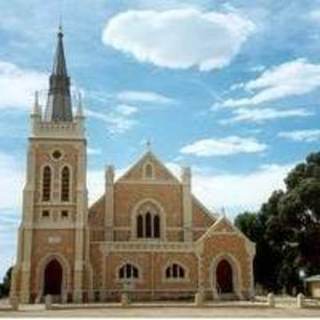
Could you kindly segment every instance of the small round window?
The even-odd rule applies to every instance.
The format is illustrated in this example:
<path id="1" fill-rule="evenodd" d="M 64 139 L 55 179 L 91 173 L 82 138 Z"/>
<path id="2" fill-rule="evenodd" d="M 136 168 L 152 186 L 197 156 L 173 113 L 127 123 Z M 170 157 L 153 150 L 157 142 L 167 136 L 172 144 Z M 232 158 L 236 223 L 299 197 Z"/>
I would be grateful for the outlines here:
<path id="1" fill-rule="evenodd" d="M 54 151 L 53 151 L 52 155 L 53 159 L 57 160 L 61 159 L 62 155 L 61 151 L 57 150 L 56 150 Z"/>

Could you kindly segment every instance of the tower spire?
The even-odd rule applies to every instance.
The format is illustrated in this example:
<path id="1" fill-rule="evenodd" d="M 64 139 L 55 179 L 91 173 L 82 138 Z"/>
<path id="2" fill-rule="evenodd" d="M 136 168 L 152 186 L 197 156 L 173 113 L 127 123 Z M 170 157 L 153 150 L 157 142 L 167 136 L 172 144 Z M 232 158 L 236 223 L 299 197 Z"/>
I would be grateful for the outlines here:
<path id="1" fill-rule="evenodd" d="M 60 22 L 59 29 L 57 35 L 57 45 L 53 65 L 52 72 L 50 76 L 49 85 L 49 91 L 47 105 L 45 115 L 45 121 L 72 121 L 72 110 L 70 88 L 70 79 L 67 72 L 66 62 L 65 58 L 63 40 L 63 33 L 61 24 Z"/>

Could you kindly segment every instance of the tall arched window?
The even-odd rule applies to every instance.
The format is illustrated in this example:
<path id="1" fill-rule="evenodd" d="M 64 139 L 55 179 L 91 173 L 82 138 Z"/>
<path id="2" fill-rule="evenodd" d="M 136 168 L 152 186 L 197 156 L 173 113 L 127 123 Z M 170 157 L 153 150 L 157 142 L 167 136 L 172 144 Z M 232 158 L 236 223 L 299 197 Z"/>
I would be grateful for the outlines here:
<path id="1" fill-rule="evenodd" d="M 160 238 L 160 219 L 159 215 L 155 215 L 153 218 L 153 232 L 154 238 Z"/>
<path id="2" fill-rule="evenodd" d="M 133 225 L 135 229 L 132 231 L 135 233 L 134 237 L 140 239 L 160 239 L 162 236 L 161 228 L 162 228 L 161 220 L 162 218 L 160 212 L 160 208 L 156 204 L 151 201 L 144 202 L 137 208 L 135 218 L 136 219 Z"/>
<path id="3" fill-rule="evenodd" d="M 51 195 L 51 184 L 52 176 L 51 169 L 49 166 L 45 166 L 43 170 L 42 185 L 42 200 L 45 201 L 50 201 Z"/>
<path id="4" fill-rule="evenodd" d="M 62 170 L 61 177 L 61 201 L 65 201 L 63 202 L 69 201 L 70 197 L 70 170 L 69 168 L 65 166 Z"/>
<path id="5" fill-rule="evenodd" d="M 146 225 L 145 230 L 145 237 L 147 238 L 151 238 L 152 236 L 152 231 L 151 216 L 150 212 L 147 212 L 145 216 L 145 222 L 146 220 L 145 227 Z"/>
<path id="6" fill-rule="evenodd" d="M 185 277 L 185 269 L 180 265 L 176 263 L 173 263 L 166 268 L 166 272 L 165 272 L 167 280 L 168 279 L 184 279 Z"/>
<path id="7" fill-rule="evenodd" d="M 142 215 L 138 215 L 137 220 L 137 237 L 139 238 L 143 238 L 143 232 L 144 228 L 143 223 L 143 217 Z"/>
<path id="8" fill-rule="evenodd" d="M 131 264 L 128 264 L 128 263 L 124 265 L 119 269 L 119 273 L 118 275 L 119 279 L 123 280 L 128 279 L 138 279 L 139 277 L 139 272 L 138 268 Z"/>
<path id="9" fill-rule="evenodd" d="M 153 173 L 153 166 L 149 163 L 145 165 L 144 170 L 144 174 L 145 178 L 152 179 L 154 174 Z"/>

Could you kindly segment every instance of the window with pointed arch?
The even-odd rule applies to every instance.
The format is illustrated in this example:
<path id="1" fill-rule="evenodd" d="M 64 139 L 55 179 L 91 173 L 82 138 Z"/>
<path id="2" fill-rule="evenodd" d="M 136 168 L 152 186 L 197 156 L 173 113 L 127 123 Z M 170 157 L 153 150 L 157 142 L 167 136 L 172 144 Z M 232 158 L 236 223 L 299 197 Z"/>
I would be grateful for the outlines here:
<path id="1" fill-rule="evenodd" d="M 137 267 L 132 264 L 128 263 L 125 263 L 118 271 L 118 278 L 121 280 L 134 280 L 139 279 L 139 271 Z"/>
<path id="2" fill-rule="evenodd" d="M 172 263 L 166 268 L 165 273 L 166 279 L 173 280 L 185 279 L 186 277 L 186 272 L 183 266 L 180 265 L 176 263 Z"/>
<path id="3" fill-rule="evenodd" d="M 50 166 L 46 166 L 43 168 L 42 185 L 42 201 L 50 201 L 51 197 L 51 190 L 52 174 Z"/>
<path id="4" fill-rule="evenodd" d="M 66 166 L 62 168 L 61 175 L 61 201 L 66 202 L 68 202 L 70 199 L 70 171 L 69 167 Z"/>
<path id="5" fill-rule="evenodd" d="M 151 163 L 147 163 L 144 167 L 144 178 L 151 179 L 153 179 L 154 175 L 154 169 L 152 164 Z"/>
<path id="6" fill-rule="evenodd" d="M 138 209 L 138 213 L 136 217 L 136 237 L 139 239 L 159 239 L 161 236 L 161 230 L 159 209 L 152 203 L 145 203 Z"/>

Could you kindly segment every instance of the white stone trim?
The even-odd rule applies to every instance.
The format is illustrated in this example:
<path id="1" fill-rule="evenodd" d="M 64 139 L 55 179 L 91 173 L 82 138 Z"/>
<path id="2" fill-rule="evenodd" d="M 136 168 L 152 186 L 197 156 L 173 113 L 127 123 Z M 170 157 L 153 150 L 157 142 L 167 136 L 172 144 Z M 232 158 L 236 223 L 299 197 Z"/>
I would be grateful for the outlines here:
<path id="1" fill-rule="evenodd" d="M 241 267 L 239 262 L 232 254 L 228 253 L 221 253 L 213 258 L 209 270 L 209 277 L 212 290 L 214 296 L 218 294 L 217 287 L 216 272 L 218 264 L 223 260 L 226 260 L 230 265 L 232 269 L 232 273 L 233 289 L 235 294 L 241 299 L 242 297 L 241 290 L 242 292 L 242 282 Z"/>
<path id="2" fill-rule="evenodd" d="M 162 269 L 162 279 L 161 277 L 162 282 L 173 283 L 189 282 L 190 280 L 190 271 L 188 267 L 183 263 L 178 260 L 171 260 L 170 258 L 170 260 L 166 262 Z M 183 278 L 167 278 L 166 275 L 166 269 L 172 265 L 175 264 L 176 264 L 180 266 L 184 269 L 185 275 L 185 277 Z"/>
<path id="3" fill-rule="evenodd" d="M 46 266 L 53 260 L 57 260 L 60 264 L 62 268 L 63 272 L 62 277 L 62 286 L 61 290 L 63 299 L 65 299 L 68 292 L 72 293 L 71 292 L 71 269 L 67 259 L 60 253 L 55 252 L 53 253 L 49 253 L 40 259 L 37 265 L 36 270 L 36 280 L 37 296 L 36 301 L 40 301 L 43 295 L 44 285 L 44 274 Z"/>
<path id="4" fill-rule="evenodd" d="M 175 175 L 167 168 L 165 166 L 151 151 L 147 151 L 142 157 L 126 170 L 124 174 L 117 179 L 116 183 L 138 183 L 147 183 L 147 181 L 149 181 L 149 183 L 155 183 L 157 179 L 150 180 L 138 180 L 134 181 L 130 179 L 126 179 L 126 176 L 133 170 L 146 160 L 149 161 L 148 157 L 154 161 L 161 168 L 167 172 L 172 180 L 157 180 L 164 184 L 173 184 L 177 185 L 181 184 L 181 183 Z"/>
<path id="5" fill-rule="evenodd" d="M 154 179 L 132 180 L 125 180 L 117 181 L 116 184 L 133 184 L 142 185 L 146 184 L 161 185 L 174 185 L 176 186 L 180 184 L 174 181 L 166 180 L 159 180 L 155 178 Z"/>
<path id="6" fill-rule="evenodd" d="M 166 241 L 166 215 L 164 210 L 161 204 L 156 200 L 152 198 L 144 198 L 136 203 L 132 211 L 131 218 L 131 239 L 135 241 L 152 242 Z M 159 209 L 158 213 L 160 218 L 160 238 L 137 238 L 137 233 L 136 235 L 137 227 L 137 217 L 139 214 L 138 209 L 143 205 L 149 202 Z"/>
<path id="7" fill-rule="evenodd" d="M 120 241 L 114 242 L 94 241 L 90 241 L 91 244 L 99 243 L 103 251 L 106 255 L 112 252 L 182 252 L 186 253 L 195 252 L 195 248 L 192 242 L 177 242 L 155 241 Z"/>

